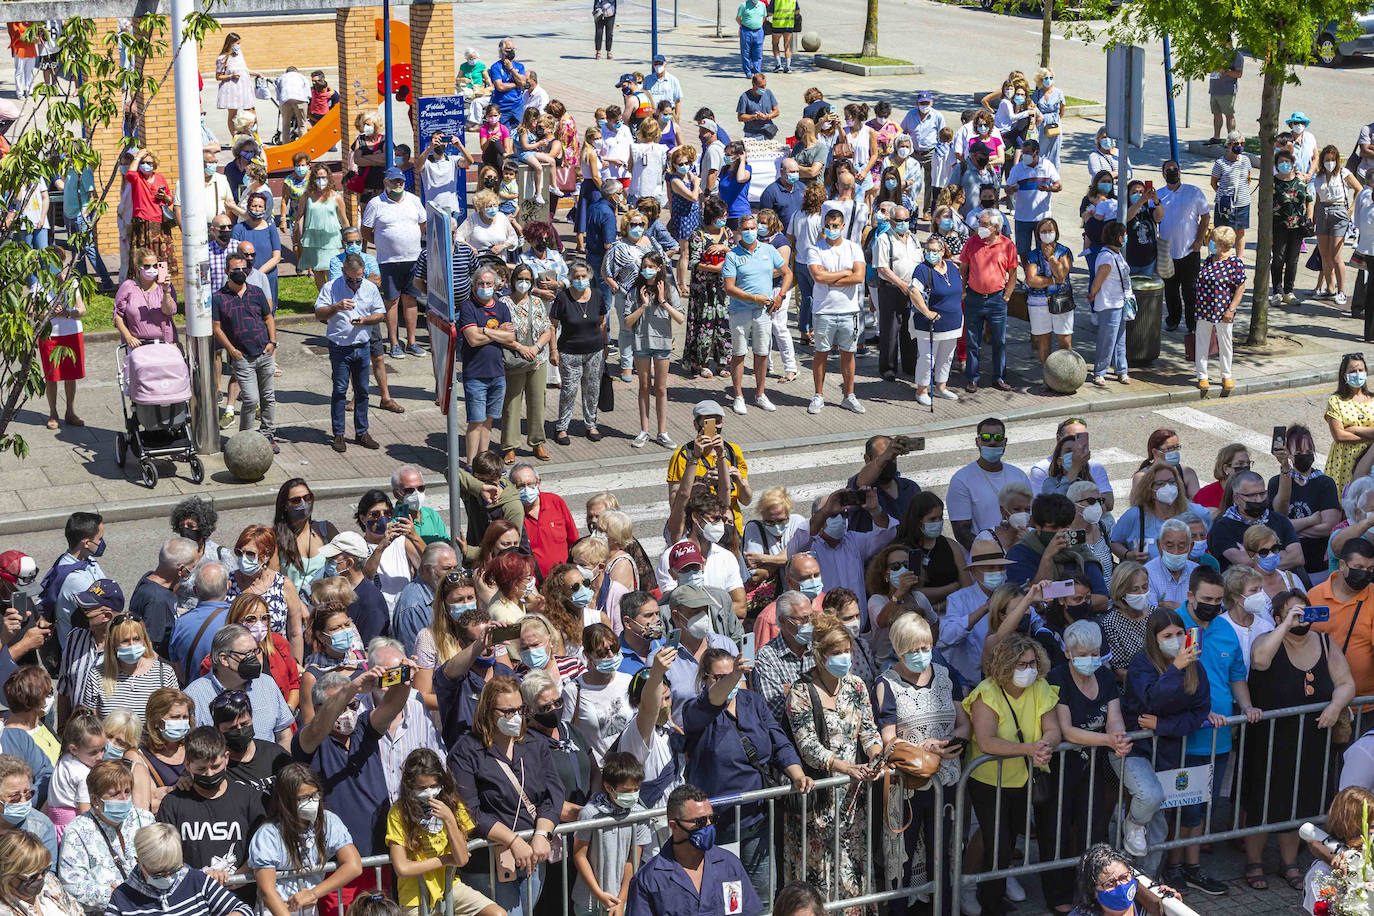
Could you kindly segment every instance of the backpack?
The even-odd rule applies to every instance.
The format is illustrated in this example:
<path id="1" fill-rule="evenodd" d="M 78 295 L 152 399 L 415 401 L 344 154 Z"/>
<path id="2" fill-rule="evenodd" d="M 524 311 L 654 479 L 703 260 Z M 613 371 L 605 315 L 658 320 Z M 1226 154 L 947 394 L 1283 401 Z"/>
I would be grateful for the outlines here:
<path id="1" fill-rule="evenodd" d="M 89 568 L 92 560 L 80 560 L 65 564 L 60 563 L 61 557 L 59 557 L 45 575 L 40 586 L 40 593 L 37 603 L 38 612 L 45 618 L 52 622 L 56 622 L 60 593 L 66 579 L 70 574 Z"/>

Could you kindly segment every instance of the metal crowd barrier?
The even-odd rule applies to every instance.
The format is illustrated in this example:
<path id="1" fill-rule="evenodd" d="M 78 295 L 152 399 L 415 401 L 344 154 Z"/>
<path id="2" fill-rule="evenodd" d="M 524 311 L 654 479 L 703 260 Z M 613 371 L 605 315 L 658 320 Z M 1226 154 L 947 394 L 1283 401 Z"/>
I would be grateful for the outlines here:
<path id="1" fill-rule="evenodd" d="M 1074 840 L 1072 855 L 1063 855 L 1067 839 L 1056 824 L 1052 856 L 1042 849 L 1033 862 L 1027 845 L 1023 864 L 999 863 L 992 871 L 966 870 L 963 859 L 969 824 L 968 783 L 973 772 L 982 764 L 995 764 L 1000 772 L 1007 760 L 1022 759 L 984 754 L 965 764 L 956 783 L 953 808 L 946 812 L 946 789 L 934 778 L 926 791 L 933 793 L 930 823 L 934 834 L 926 840 L 935 847 L 931 872 L 922 883 L 902 886 L 901 874 L 875 876 L 874 856 L 884 856 L 883 841 L 889 830 L 886 821 L 886 800 L 876 789 L 881 783 L 858 783 L 856 788 L 865 794 L 866 808 L 862 848 L 853 850 L 851 857 L 861 886 L 858 896 L 839 897 L 842 830 L 835 825 L 848 820 L 855 801 L 851 791 L 830 792 L 831 863 L 819 886 L 828 911 L 890 902 L 900 898 L 929 897 L 933 914 L 941 914 L 945 905 L 957 913 L 959 892 L 987 881 L 1030 875 L 1075 866 L 1082 848 L 1107 838 L 1120 850 L 1124 827 L 1123 806 L 1130 804 L 1122 779 L 1094 763 L 1089 770 L 1087 824 L 1090 831 L 1098 777 L 1116 779 L 1116 795 L 1112 816 L 1116 824 L 1107 837 L 1084 836 Z M 718 845 L 721 821 L 735 820 L 731 844 L 739 844 L 742 838 L 740 804 L 765 803 L 764 841 L 768 849 L 768 894 L 759 894 L 766 913 L 771 911 L 772 900 L 783 883 L 778 870 L 804 877 L 808 874 L 812 805 L 811 793 L 795 793 L 789 784 L 710 799 L 714 809 L 729 808 L 722 818 L 718 813 Z M 1268 822 L 1272 767 L 1266 767 L 1262 823 L 1240 826 L 1241 806 L 1237 798 L 1230 823 L 1213 830 L 1213 800 L 1217 791 L 1208 792 L 1201 835 L 1178 838 L 1183 807 L 1174 808 L 1174 840 L 1149 843 L 1149 858 L 1167 850 L 1264 833 L 1295 831 L 1305 822 L 1322 824 L 1336 784 L 1330 729 L 1326 728 L 1320 809 L 1299 811 L 1297 782 L 1292 789 L 1287 819 Z M 573 837 L 604 829 L 648 823 L 660 843 L 667 841 L 666 810 L 662 807 L 621 818 L 611 817 L 559 824 L 554 833 L 563 840 L 566 868 L 559 869 L 562 916 L 571 916 L 571 886 L 577 875 L 571 863 Z M 445 867 L 443 900 L 434 905 L 420 881 L 421 913 L 453 914 L 452 888 L 459 869 Z M 1244 715 L 1229 716 L 1225 727 L 1239 726 L 1230 757 L 1235 763 L 1234 792 L 1244 771 L 1245 735 L 1250 726 Z M 1083 787 L 1065 785 L 1065 755 L 1081 751 L 1082 746 L 1065 742 L 1053 750 L 1059 761 L 1058 778 L 1050 796 L 1057 800 Z M 1319 715 L 1326 705 L 1320 703 L 1263 712 L 1262 722 Z M 778 819 L 778 800 L 794 798 L 801 835 L 786 834 L 791 818 Z M 383 868 L 390 865 L 389 855 L 363 857 L 363 869 L 374 869 L 374 882 L 386 892 Z M 1001 826 L 1002 786 L 996 786 L 995 822 L 990 838 L 982 824 L 983 842 L 998 843 Z M 812 791 L 841 790 L 853 784 L 848 776 L 835 776 L 817 780 Z M 1361 707 L 1374 703 L 1374 696 L 1354 699 L 1352 741 L 1363 733 Z M 338 869 L 332 861 L 321 869 L 277 872 L 277 878 L 322 876 Z M 1130 732 L 1131 739 L 1152 739 L 1152 770 L 1160 739 L 1149 730 Z M 1033 767 L 1025 787 L 1027 824 L 1032 820 L 1031 790 L 1037 777 Z M 1212 767 L 1213 780 L 1225 778 L 1216 771 L 1216 739 L 1214 731 L 1207 765 Z M 532 915 L 534 899 L 526 880 L 526 899 L 519 901 L 524 916 Z M 467 844 L 470 854 L 493 848 L 487 840 L 473 839 Z M 497 889 L 495 856 L 488 855 L 487 879 Z M 251 874 L 231 876 L 227 886 L 236 887 L 253 882 Z M 1303 739 L 1301 730 L 1294 752 L 1295 767 L 1301 764 Z M 1267 759 L 1275 760 L 1275 732 L 1270 730 Z M 945 837 L 945 817 L 953 819 L 953 837 Z M 783 860 L 791 861 L 799 855 L 798 865 L 784 869 Z M 1094 749 L 1094 756 L 1113 754 L 1109 748 Z M 553 892 L 540 878 L 541 894 Z M 898 868 L 907 859 L 903 845 Z M 532 837 L 532 830 L 520 834 L 526 841 Z M 1165 817 L 1163 808 L 1156 818 Z"/>

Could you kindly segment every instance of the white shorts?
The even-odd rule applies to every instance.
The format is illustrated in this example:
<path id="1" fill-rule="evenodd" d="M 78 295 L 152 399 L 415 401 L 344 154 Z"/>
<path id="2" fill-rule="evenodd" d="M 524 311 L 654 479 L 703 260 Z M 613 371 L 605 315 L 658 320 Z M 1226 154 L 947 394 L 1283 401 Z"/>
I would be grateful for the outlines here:
<path id="1" fill-rule="evenodd" d="M 1074 314 L 1073 310 L 1060 314 L 1051 314 L 1047 306 L 1028 305 L 1028 310 L 1031 335 L 1043 335 L 1053 333 L 1057 335 L 1072 335 L 1074 328 Z"/>
<path id="2" fill-rule="evenodd" d="M 856 352 L 858 348 L 860 315 L 856 313 L 835 315 L 813 315 L 813 340 L 814 350 L 818 352 L 827 352 L 833 349 L 845 352 Z"/>
<path id="3" fill-rule="evenodd" d="M 730 311 L 729 318 L 732 352 L 732 356 L 743 356 L 751 350 L 755 356 L 768 356 L 772 330 L 772 317 L 765 307 L 758 307 L 747 311 Z"/>

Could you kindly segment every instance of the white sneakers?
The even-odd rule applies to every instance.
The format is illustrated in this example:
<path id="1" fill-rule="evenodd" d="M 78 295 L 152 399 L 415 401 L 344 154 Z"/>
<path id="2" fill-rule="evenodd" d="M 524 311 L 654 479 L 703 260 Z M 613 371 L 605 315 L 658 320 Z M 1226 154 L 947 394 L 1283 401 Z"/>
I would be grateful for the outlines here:
<path id="1" fill-rule="evenodd" d="M 733 399 L 731 410 L 738 415 L 745 415 L 747 411 L 745 400 L 742 396 L 738 396 Z"/>
<path id="2" fill-rule="evenodd" d="M 932 401 L 931 396 L 927 393 L 923 393 L 916 396 L 916 402 L 920 405 L 924 407 L 932 406 Z"/>
<path id="3" fill-rule="evenodd" d="M 808 414 L 814 415 L 819 414 L 825 405 L 823 395 L 817 394 L 812 397 L 807 409 Z"/>
<path id="4" fill-rule="evenodd" d="M 934 396 L 953 401 L 959 400 L 959 394 L 948 388 L 934 391 Z"/>
<path id="5" fill-rule="evenodd" d="M 631 442 L 631 446 L 635 448 L 642 448 L 648 441 L 651 435 L 646 431 L 642 430 Z"/>
<path id="6" fill-rule="evenodd" d="M 775 405 L 769 400 L 766 394 L 762 394 L 755 397 L 754 405 L 760 409 L 767 412 L 774 412 L 776 409 Z"/>
<path id="7" fill-rule="evenodd" d="M 840 406 L 855 413 L 862 414 L 867 412 L 862 404 L 855 395 L 851 394 L 842 399 Z"/>
<path id="8" fill-rule="evenodd" d="M 981 916 L 982 911 L 981 906 L 977 898 L 976 887 L 964 887 L 960 894 L 960 908 L 964 916 Z"/>
<path id="9" fill-rule="evenodd" d="M 1127 819 L 1123 839 L 1123 847 L 1127 853 L 1137 858 L 1145 856 L 1148 851 L 1148 845 L 1145 827 L 1134 823 Z"/>
<path id="10" fill-rule="evenodd" d="M 1023 887 L 1015 877 L 1007 877 L 1005 893 L 1007 898 L 1014 902 L 1024 902 L 1027 898 L 1027 894 Z"/>

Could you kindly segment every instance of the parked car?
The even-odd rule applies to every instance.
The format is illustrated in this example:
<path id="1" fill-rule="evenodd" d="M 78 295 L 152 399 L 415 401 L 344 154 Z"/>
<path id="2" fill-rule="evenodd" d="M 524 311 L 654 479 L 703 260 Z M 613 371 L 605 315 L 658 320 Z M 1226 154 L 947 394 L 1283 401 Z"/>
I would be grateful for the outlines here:
<path id="1" fill-rule="evenodd" d="M 1350 56 L 1374 54 L 1374 10 L 1368 10 L 1355 18 L 1363 33 L 1349 41 L 1340 41 L 1337 34 L 1339 26 L 1334 22 L 1328 23 L 1317 36 L 1314 45 L 1314 55 L 1321 64 L 1332 67 L 1339 66 Z"/>

